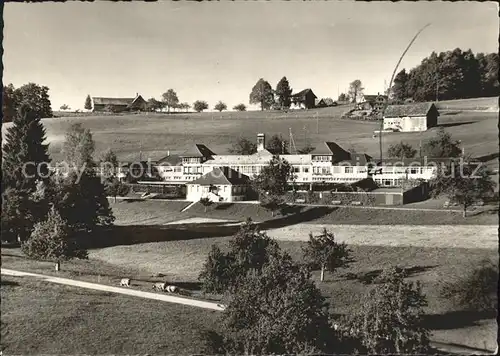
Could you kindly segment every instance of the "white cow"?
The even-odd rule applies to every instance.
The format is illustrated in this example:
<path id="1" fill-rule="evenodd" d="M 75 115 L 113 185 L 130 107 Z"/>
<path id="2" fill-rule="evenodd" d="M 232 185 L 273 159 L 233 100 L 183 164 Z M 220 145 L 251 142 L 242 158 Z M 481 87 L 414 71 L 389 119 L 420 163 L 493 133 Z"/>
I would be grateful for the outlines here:
<path id="1" fill-rule="evenodd" d="M 131 278 L 122 278 L 120 282 L 120 286 L 130 287 L 131 280 L 129 279 Z"/>
<path id="2" fill-rule="evenodd" d="M 161 282 L 159 283 L 154 283 L 152 289 L 159 291 L 165 291 L 167 286 L 166 282 Z"/>
<path id="3" fill-rule="evenodd" d="M 169 293 L 177 293 L 179 291 L 177 286 L 171 285 L 170 285 L 166 287 L 166 291 Z"/>

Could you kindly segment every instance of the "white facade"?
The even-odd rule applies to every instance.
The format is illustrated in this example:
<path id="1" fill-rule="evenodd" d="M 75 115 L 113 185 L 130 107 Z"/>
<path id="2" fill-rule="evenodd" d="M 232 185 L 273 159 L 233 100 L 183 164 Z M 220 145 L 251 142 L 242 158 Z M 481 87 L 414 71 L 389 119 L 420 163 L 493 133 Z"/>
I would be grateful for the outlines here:
<path id="1" fill-rule="evenodd" d="M 411 117 L 407 116 L 405 117 L 383 117 L 383 126 L 384 130 L 396 130 L 402 132 L 419 132 L 428 130 L 427 123 L 427 116 Z"/>
<path id="2" fill-rule="evenodd" d="M 212 185 L 214 186 L 196 184 L 186 183 L 187 189 L 186 200 L 191 201 L 198 201 L 202 198 L 208 197 L 212 202 L 226 202 L 241 201 L 245 199 L 247 190 L 247 186 L 232 185 L 228 184 L 220 185 Z"/>

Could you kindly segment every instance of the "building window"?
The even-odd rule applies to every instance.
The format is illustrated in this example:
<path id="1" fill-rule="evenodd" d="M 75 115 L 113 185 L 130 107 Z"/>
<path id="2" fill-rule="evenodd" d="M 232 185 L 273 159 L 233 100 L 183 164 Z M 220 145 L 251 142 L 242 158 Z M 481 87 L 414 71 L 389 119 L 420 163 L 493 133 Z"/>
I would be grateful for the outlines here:
<path id="1" fill-rule="evenodd" d="M 308 173 L 309 172 L 309 168 L 308 167 L 304 167 L 303 170 L 304 173 Z"/>
<path id="2" fill-rule="evenodd" d="M 410 168 L 410 174 L 419 174 L 420 169 L 418 168 Z"/>
<path id="3" fill-rule="evenodd" d="M 300 167 L 293 167 L 293 172 L 295 173 L 299 173 L 300 171 Z"/>
<path id="4" fill-rule="evenodd" d="M 345 173 L 353 173 L 353 167 L 345 167 Z"/>
<path id="5" fill-rule="evenodd" d="M 386 186 L 391 186 L 392 184 L 392 180 L 386 179 L 387 180 L 383 180 L 383 185 Z"/>

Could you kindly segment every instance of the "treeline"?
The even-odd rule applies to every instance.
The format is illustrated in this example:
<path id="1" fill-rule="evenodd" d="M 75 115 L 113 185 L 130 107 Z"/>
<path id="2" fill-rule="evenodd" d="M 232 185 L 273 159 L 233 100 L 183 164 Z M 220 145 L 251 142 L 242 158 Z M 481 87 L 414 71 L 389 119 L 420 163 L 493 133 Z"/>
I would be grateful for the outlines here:
<path id="1" fill-rule="evenodd" d="M 7 86 L 3 86 L 2 108 L 3 116 L 3 122 L 9 122 L 13 120 L 23 103 L 28 104 L 31 108 L 33 115 L 40 118 L 45 118 L 53 116 L 50 99 L 48 93 L 49 89 L 47 86 L 43 86 L 33 83 L 28 83 L 16 89 L 12 83 Z"/>
<path id="2" fill-rule="evenodd" d="M 423 101 L 446 100 L 497 96 L 499 92 L 498 72 L 499 68 L 499 57 L 498 53 L 485 54 L 481 53 L 474 54 L 470 49 L 466 51 L 456 48 L 455 50 L 438 53 L 432 52 L 430 56 L 424 59 L 419 65 L 408 72 L 403 68 L 395 77 L 391 92 L 394 99 L 399 100 L 413 99 L 415 101 Z"/>

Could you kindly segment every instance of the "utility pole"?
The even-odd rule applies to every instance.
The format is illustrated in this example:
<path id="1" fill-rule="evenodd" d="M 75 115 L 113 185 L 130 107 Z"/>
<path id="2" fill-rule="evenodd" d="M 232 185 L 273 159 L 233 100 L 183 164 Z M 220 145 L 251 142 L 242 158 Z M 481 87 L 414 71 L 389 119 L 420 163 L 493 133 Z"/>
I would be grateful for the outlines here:
<path id="1" fill-rule="evenodd" d="M 317 123 L 317 134 L 319 134 L 319 116 L 317 112 L 316 113 L 316 117 L 317 121 L 316 119 Z"/>

